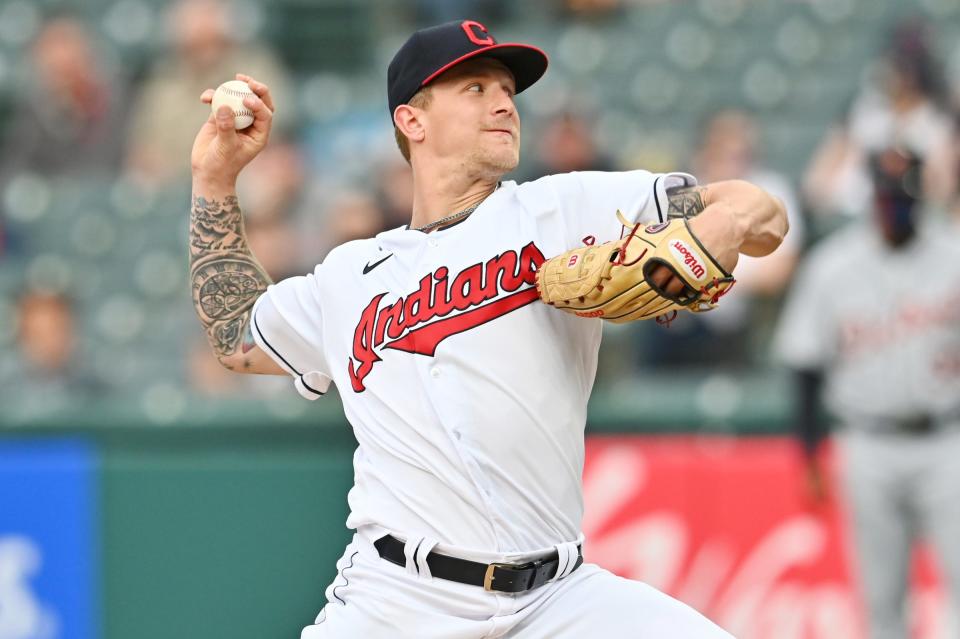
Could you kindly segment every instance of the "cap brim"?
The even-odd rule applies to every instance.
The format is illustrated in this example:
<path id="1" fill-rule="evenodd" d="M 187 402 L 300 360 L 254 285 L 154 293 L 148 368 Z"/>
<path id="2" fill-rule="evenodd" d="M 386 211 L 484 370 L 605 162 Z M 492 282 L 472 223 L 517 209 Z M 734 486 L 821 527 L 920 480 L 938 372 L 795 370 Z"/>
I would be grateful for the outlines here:
<path id="1" fill-rule="evenodd" d="M 513 74 L 516 86 L 516 94 L 521 92 L 532 85 L 544 75 L 548 65 L 548 58 L 544 51 L 531 45 L 516 43 L 497 44 L 470 52 L 448 63 L 430 75 L 420 85 L 426 86 L 444 72 L 467 60 L 479 57 L 490 57 L 501 61 Z"/>

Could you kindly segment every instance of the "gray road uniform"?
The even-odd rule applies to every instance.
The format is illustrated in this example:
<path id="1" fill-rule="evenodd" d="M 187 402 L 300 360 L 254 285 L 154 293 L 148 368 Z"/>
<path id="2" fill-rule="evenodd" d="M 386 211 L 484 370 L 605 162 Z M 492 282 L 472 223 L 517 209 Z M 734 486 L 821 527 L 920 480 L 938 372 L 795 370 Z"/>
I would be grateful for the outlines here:
<path id="1" fill-rule="evenodd" d="M 858 223 L 831 235 L 810 253 L 798 274 L 776 334 L 774 347 L 777 358 L 798 371 L 822 371 L 825 404 L 841 428 L 838 439 L 844 492 L 850 509 L 860 575 L 873 638 L 906 638 L 904 611 L 911 541 L 920 534 L 934 543 L 954 603 L 960 593 L 960 244 L 956 227 L 926 225 L 910 243 L 895 251 L 886 244 L 871 223 Z"/>

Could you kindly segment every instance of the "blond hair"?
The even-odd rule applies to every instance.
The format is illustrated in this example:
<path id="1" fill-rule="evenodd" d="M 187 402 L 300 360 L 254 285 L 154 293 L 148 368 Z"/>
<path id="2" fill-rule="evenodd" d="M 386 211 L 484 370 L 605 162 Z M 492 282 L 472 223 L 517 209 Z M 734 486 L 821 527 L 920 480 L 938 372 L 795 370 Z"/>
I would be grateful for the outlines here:
<path id="1" fill-rule="evenodd" d="M 422 88 L 405 103 L 412 107 L 422 109 L 427 107 L 431 100 L 430 86 Z M 401 153 L 409 165 L 410 162 L 410 150 L 408 138 L 395 125 L 394 130 L 396 143 Z"/>

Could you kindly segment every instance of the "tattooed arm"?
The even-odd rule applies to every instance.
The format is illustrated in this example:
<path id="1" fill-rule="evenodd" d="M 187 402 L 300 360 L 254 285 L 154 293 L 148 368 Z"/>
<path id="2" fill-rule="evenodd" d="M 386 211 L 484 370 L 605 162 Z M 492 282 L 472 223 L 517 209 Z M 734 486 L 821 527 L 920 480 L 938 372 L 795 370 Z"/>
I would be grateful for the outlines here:
<path id="1" fill-rule="evenodd" d="M 703 214 L 707 217 L 713 217 L 729 226 L 730 234 L 720 243 L 730 249 L 735 248 L 737 252 L 753 256 L 763 256 L 773 252 L 782 241 L 788 229 L 786 210 L 779 199 L 751 183 L 741 180 L 731 180 L 711 183 L 703 186 L 685 186 L 668 189 L 668 218 L 689 218 Z M 708 235 L 713 233 L 712 224 L 698 218 L 691 223 L 695 231 L 705 231 Z M 709 239 L 702 238 L 710 249 Z"/>
<path id="2" fill-rule="evenodd" d="M 190 275 L 193 303 L 218 361 L 228 369 L 246 373 L 285 374 L 274 361 L 255 345 L 249 324 L 252 305 L 271 282 L 268 276 L 250 251 L 244 234 L 242 214 L 236 195 L 228 194 L 220 199 L 198 195 L 197 191 L 210 193 L 210 188 L 195 184 L 190 224 Z"/>
<path id="3" fill-rule="evenodd" d="M 237 74 L 237 79 L 248 83 L 255 95 L 244 99 L 245 106 L 254 112 L 254 124 L 241 131 L 234 130 L 234 117 L 229 107 L 222 107 L 203 124 L 195 139 L 191 155 L 193 186 L 190 227 L 190 274 L 193 303 L 218 361 L 228 369 L 247 373 L 286 374 L 277 364 L 254 344 L 249 326 L 251 311 L 255 301 L 265 290 L 270 280 L 249 249 L 244 233 L 242 213 L 236 195 L 235 185 L 239 173 L 262 149 L 268 141 L 274 106 L 267 86 L 244 74 Z M 201 96 L 201 102 L 210 104 L 214 91 L 208 88 Z"/>

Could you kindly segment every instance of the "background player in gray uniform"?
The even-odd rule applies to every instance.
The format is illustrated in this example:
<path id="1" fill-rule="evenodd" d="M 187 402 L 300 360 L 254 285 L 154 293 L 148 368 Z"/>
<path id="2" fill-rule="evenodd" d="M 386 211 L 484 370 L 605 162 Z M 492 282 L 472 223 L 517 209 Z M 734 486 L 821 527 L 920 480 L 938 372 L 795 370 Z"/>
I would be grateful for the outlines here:
<path id="1" fill-rule="evenodd" d="M 873 215 L 832 235 L 813 250 L 801 268 L 781 320 L 774 346 L 780 359 L 795 370 L 800 394 L 798 424 L 814 484 L 822 479 L 815 456 L 826 431 L 816 419 L 821 386 L 827 406 L 843 428 L 839 438 L 843 487 L 850 506 L 862 586 L 869 616 L 870 636 L 876 639 L 907 637 L 905 610 L 911 544 L 920 532 L 935 544 L 954 603 L 960 590 L 960 421 L 960 246 L 954 228 L 921 217 L 921 164 L 914 156 L 892 149 L 873 156 L 870 163 L 875 190 Z"/>

